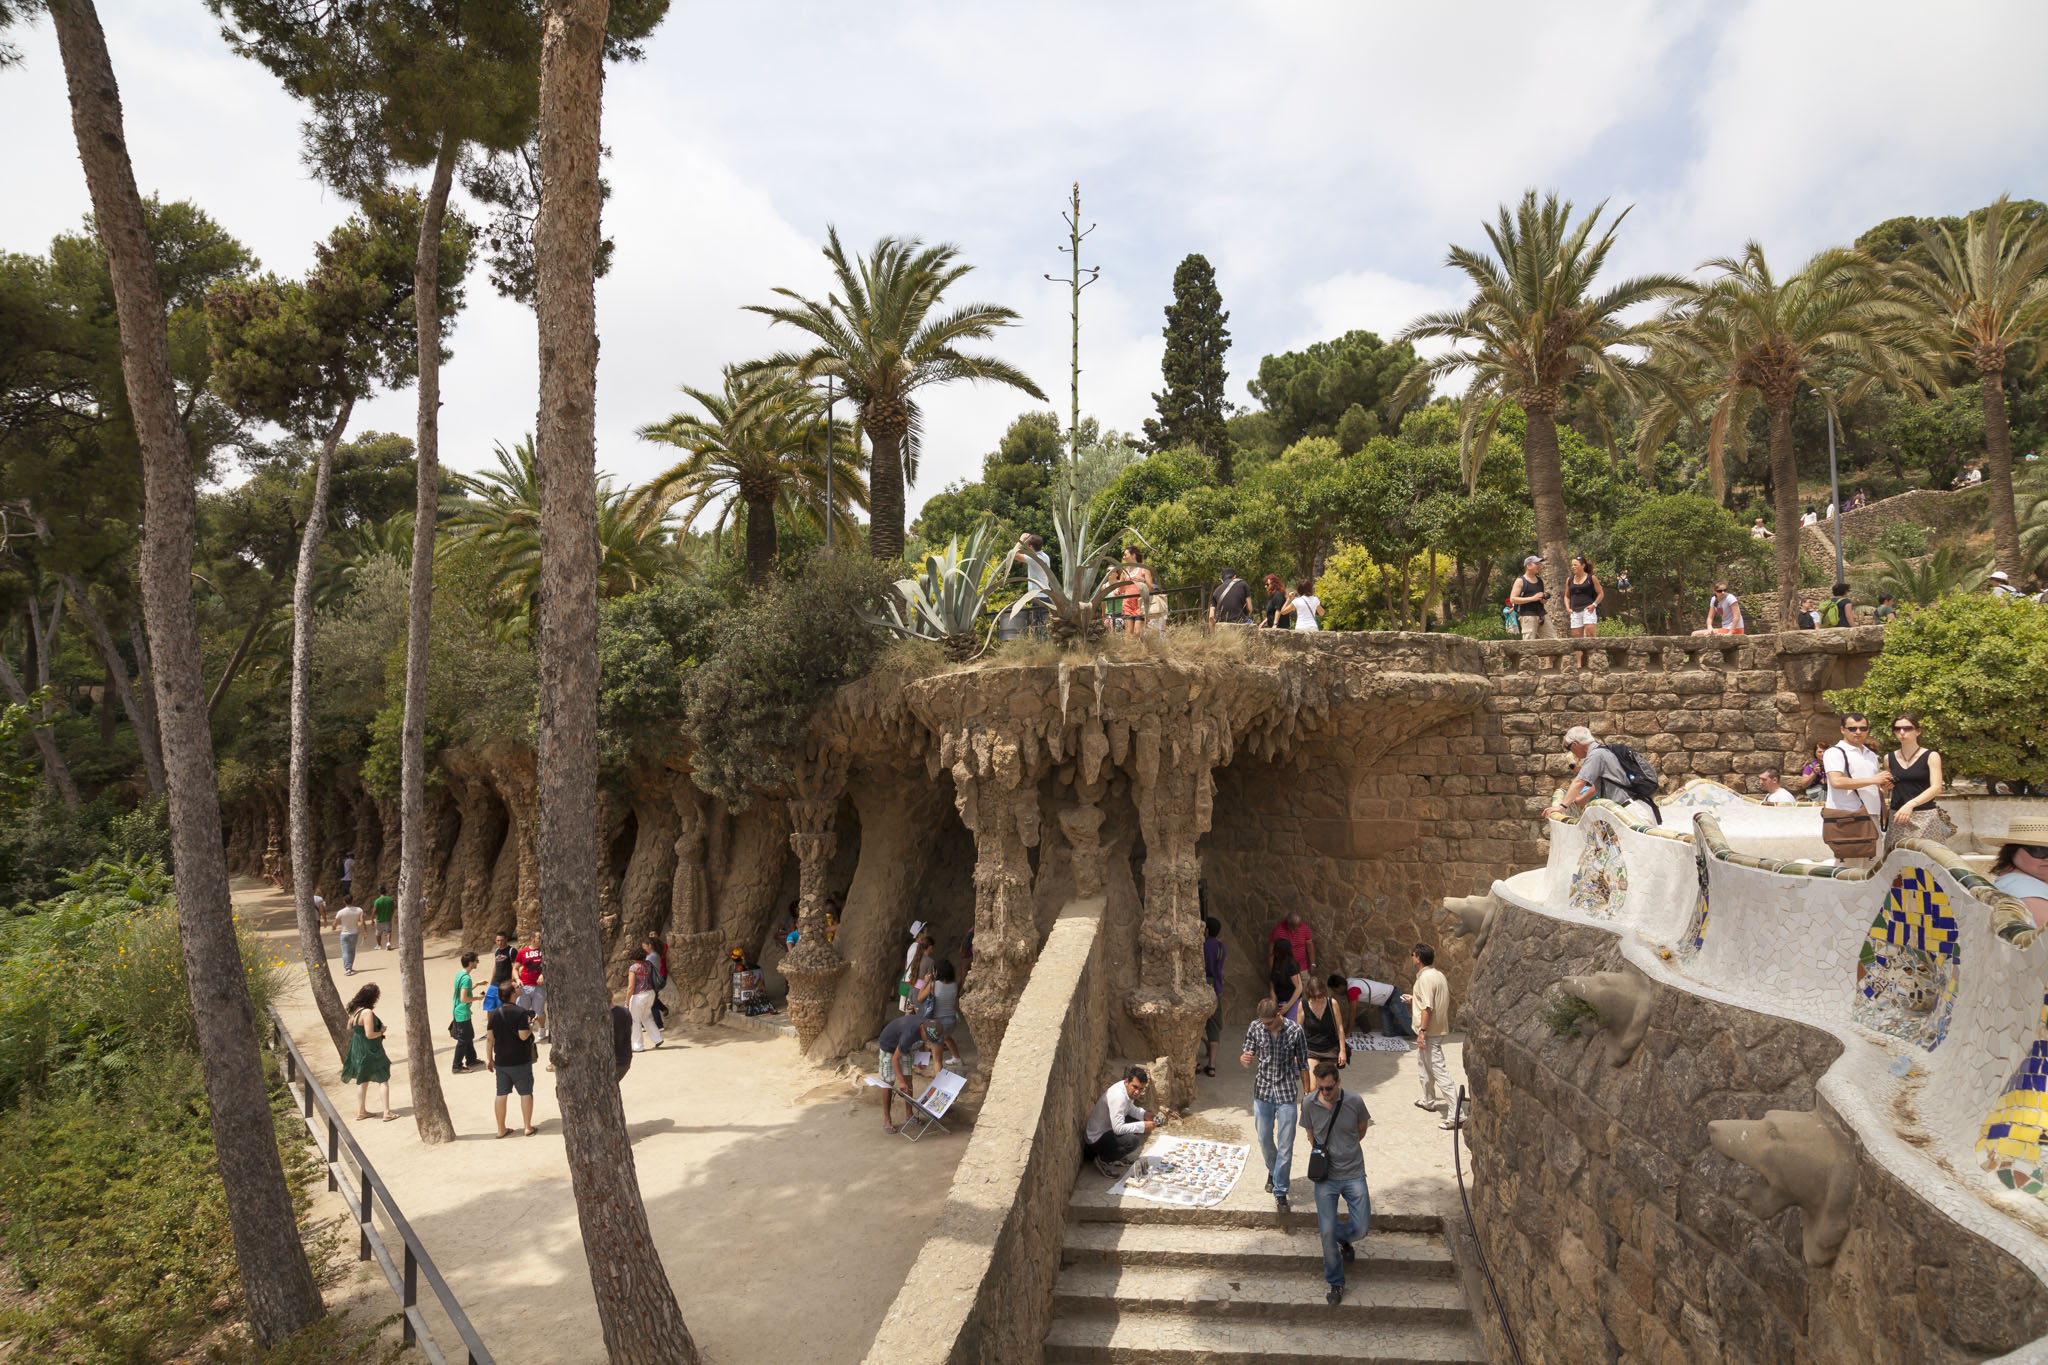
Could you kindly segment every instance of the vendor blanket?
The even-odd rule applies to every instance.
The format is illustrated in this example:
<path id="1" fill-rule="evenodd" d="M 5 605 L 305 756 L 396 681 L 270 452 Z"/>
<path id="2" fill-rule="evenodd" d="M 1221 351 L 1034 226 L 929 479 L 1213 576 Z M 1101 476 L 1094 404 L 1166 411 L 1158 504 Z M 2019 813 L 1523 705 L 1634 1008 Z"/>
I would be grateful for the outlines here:
<path id="1" fill-rule="evenodd" d="M 1413 1049 L 1414 1045 L 1412 1039 L 1374 1034 L 1353 1033 L 1347 1040 L 1347 1049 L 1353 1053 L 1374 1051 L 1395 1052 L 1405 1052 Z"/>
<path id="2" fill-rule="evenodd" d="M 1170 1136 L 1156 1142 L 1109 1191 L 1115 1197 L 1129 1196 L 1184 1207 L 1212 1207 L 1221 1204 L 1234 1186 L 1248 1160 L 1249 1146 Z"/>

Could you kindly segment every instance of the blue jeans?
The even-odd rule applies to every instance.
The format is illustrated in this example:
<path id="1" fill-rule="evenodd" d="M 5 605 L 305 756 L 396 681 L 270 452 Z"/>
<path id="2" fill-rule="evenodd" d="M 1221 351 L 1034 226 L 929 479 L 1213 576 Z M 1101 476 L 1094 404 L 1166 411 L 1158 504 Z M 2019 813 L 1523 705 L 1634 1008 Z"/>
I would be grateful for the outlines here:
<path id="1" fill-rule="evenodd" d="M 1396 991 L 1381 1008 L 1382 1035 L 1389 1037 L 1415 1037 L 1409 1006 L 1400 997 Z"/>
<path id="2" fill-rule="evenodd" d="M 1364 1237 L 1369 1227 L 1371 1212 L 1368 1184 L 1364 1177 L 1338 1180 L 1327 1180 L 1316 1183 L 1313 1188 L 1322 1245 L 1323 1269 L 1327 1283 L 1334 1287 L 1342 1287 L 1346 1282 L 1340 1242 L 1356 1242 Z M 1337 1220 L 1337 1207 L 1340 1194 L 1348 1206 L 1349 1220 L 1340 1227 Z"/>
<path id="3" fill-rule="evenodd" d="M 345 973 L 352 970 L 357 950 L 360 934 L 343 932 L 338 935 L 342 966 Z"/>
<path id="4" fill-rule="evenodd" d="M 1282 1198 L 1288 1193 L 1298 1108 L 1297 1102 L 1276 1103 L 1255 1098 L 1253 1105 L 1255 1129 L 1263 1158 L 1271 1175 L 1274 1195 Z"/>

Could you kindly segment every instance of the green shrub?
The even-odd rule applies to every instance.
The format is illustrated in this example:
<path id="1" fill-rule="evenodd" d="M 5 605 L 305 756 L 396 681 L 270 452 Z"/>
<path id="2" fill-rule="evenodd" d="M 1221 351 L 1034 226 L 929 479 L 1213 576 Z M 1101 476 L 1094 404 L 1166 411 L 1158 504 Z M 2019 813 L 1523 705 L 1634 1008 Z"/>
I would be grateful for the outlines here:
<path id="1" fill-rule="evenodd" d="M 52 1095 L 0 1114 L 0 1238 L 27 1299 L 0 1309 L 0 1339 L 13 1338 L 24 1359 L 62 1361 L 70 1365 L 122 1365 L 173 1360 L 240 1317 L 241 1303 L 232 1238 L 197 1060 L 190 1053 L 170 1053 L 127 1076 L 116 1093 Z M 288 1175 L 301 1193 L 318 1167 L 279 1088 L 275 1093 L 280 1148 Z M 371 1359 L 370 1344 L 336 1324 L 318 1332 L 350 1362 Z M 230 1346 L 221 1358 L 250 1362 L 285 1358 L 296 1342 L 274 1354 Z"/>
<path id="2" fill-rule="evenodd" d="M 1564 1038 L 1574 1038 L 1600 1026 L 1600 1017 L 1597 1009 L 1590 1003 L 1559 986 L 1553 988 L 1545 997 L 1538 1011 L 1539 1018 L 1554 1035 Z"/>
<path id="3" fill-rule="evenodd" d="M 1971 775 L 2022 790 L 2048 788 L 2048 726 L 2044 726 L 2044 697 L 2048 697 L 2048 610 L 2025 600 L 2000 600 L 1987 595 L 1957 595 L 1905 612 L 1888 625 L 1882 652 L 1860 687 L 1827 693 L 1828 704 L 1838 712 L 1858 710 L 1871 715 L 1876 730 L 1905 710 L 1921 715 L 1924 744 L 1943 753 L 1948 776 Z"/>
<path id="4" fill-rule="evenodd" d="M 716 649 L 683 679 L 681 731 L 691 747 L 692 781 L 736 810 L 765 794 L 785 788 L 792 776 L 786 757 L 805 740 L 814 713 L 839 687 L 869 673 L 885 648 L 886 635 L 863 618 L 880 613 L 883 593 L 893 591 L 889 573 L 864 556 L 845 555 L 813 560 L 802 574 L 780 582 L 719 621 Z"/>
<path id="5" fill-rule="evenodd" d="M 1876 549 L 1904 558 L 1916 557 L 1928 552 L 1928 535 L 1926 529 L 1917 523 L 1902 521 L 1894 521 L 1884 525 L 1876 536 Z"/>

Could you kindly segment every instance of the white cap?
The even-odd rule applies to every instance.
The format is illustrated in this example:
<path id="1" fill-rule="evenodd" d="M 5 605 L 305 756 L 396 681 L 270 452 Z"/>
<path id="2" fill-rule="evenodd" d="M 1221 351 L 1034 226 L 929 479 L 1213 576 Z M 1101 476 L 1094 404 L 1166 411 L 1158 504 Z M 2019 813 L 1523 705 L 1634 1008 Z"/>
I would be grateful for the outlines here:
<path id="1" fill-rule="evenodd" d="M 926 928 L 926 922 L 922 921 L 914 921 L 909 932 L 909 936 L 914 938 L 921 934 Z"/>
<path id="2" fill-rule="evenodd" d="M 2008 576 L 2004 571 L 2000 570 L 1992 572 L 1989 576 L 1990 581 L 2004 582 L 2008 582 Z"/>

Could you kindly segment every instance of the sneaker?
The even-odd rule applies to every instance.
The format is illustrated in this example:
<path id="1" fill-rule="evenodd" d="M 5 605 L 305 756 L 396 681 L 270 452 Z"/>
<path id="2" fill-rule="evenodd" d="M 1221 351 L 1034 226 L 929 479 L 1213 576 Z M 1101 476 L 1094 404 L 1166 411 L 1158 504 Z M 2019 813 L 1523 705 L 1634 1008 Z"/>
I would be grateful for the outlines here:
<path id="1" fill-rule="evenodd" d="M 1351 1262 L 1356 1260 L 1355 1246 L 1353 1242 L 1340 1239 L 1340 1246 L 1342 1261 Z"/>
<path id="2" fill-rule="evenodd" d="M 1331 1305 L 1339 1305 L 1342 1301 L 1344 1290 L 1343 1285 L 1329 1287 L 1326 1296 L 1326 1302 Z"/>
<path id="3" fill-rule="evenodd" d="M 1106 1158 L 1096 1157 L 1095 1162 L 1096 1167 L 1100 1173 L 1113 1181 L 1122 1178 L 1127 1168 L 1123 1163 L 1113 1162 Z"/>
<path id="4" fill-rule="evenodd" d="M 1266 1193 L 1272 1193 L 1273 1187 L 1272 1177 L 1269 1173 L 1265 1180 L 1264 1187 Z"/>
<path id="5" fill-rule="evenodd" d="M 1289 1212 L 1290 1208 L 1288 1198 L 1285 1194 L 1276 1194 L 1275 1198 L 1276 1200 L 1277 1212 L 1284 1214 Z"/>

